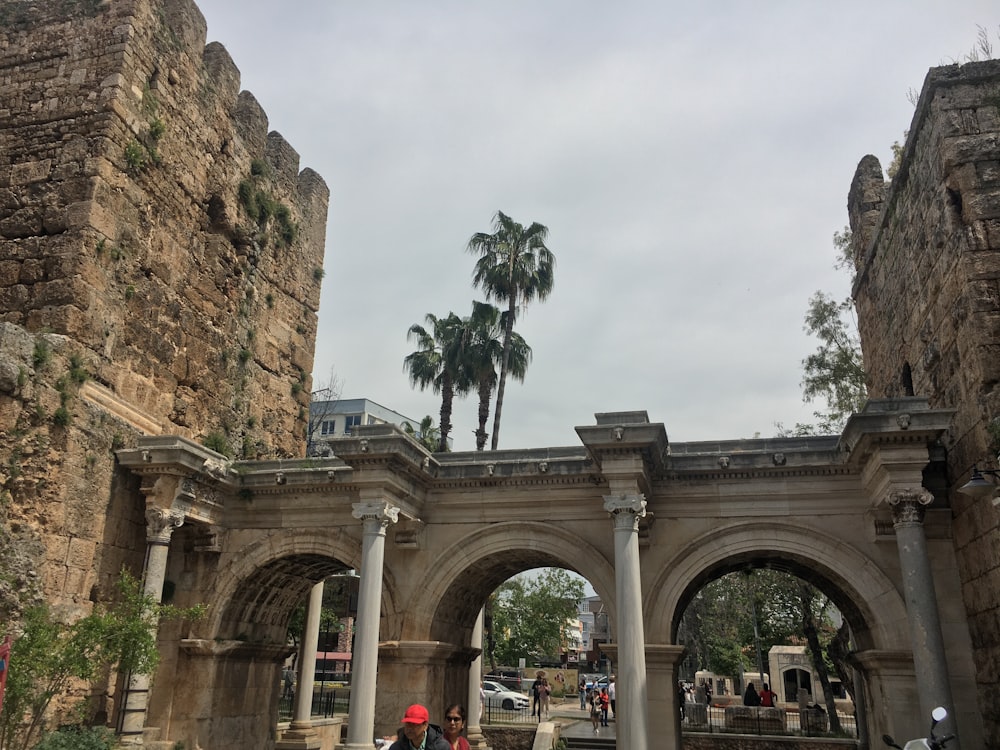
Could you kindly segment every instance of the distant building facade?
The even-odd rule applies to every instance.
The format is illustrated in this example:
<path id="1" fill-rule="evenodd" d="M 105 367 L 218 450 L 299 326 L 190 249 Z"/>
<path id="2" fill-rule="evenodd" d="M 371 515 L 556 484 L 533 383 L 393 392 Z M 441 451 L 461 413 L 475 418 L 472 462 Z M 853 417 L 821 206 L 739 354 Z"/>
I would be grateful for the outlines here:
<path id="1" fill-rule="evenodd" d="M 404 429 L 411 428 L 414 434 L 419 438 L 420 419 L 414 419 L 366 398 L 345 399 L 314 401 L 310 403 L 309 432 L 309 455 L 322 455 L 330 452 L 325 444 L 329 439 L 351 435 L 354 428 L 364 425 L 387 424 L 394 424 Z"/>

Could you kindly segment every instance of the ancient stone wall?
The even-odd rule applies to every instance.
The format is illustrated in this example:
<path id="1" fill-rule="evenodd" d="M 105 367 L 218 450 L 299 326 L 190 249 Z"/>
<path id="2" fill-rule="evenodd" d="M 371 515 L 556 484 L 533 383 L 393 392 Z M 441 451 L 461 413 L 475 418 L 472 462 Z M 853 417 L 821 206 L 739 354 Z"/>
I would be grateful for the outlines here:
<path id="1" fill-rule="evenodd" d="M 1000 446 L 996 425 L 1000 415 L 1000 60 L 931 69 L 927 76 L 910 129 L 899 170 L 890 184 L 884 181 L 880 164 L 870 155 L 860 162 L 848 198 L 857 276 L 854 291 L 870 395 L 875 398 L 912 394 L 928 397 L 932 407 L 957 409 L 947 444 L 955 541 L 976 662 L 979 700 L 987 737 L 1000 743 L 1000 533 L 1000 511 L 986 499 L 972 500 L 954 490 L 968 480 L 973 465 L 997 467 L 995 456 Z"/>
<path id="2" fill-rule="evenodd" d="M 240 89 L 240 73 L 222 45 L 206 43 L 206 20 L 189 0 L 0 0 L 0 521 L 0 540 L 9 569 L 0 574 L 0 620 L 24 586 L 73 612 L 85 612 L 125 561 L 140 571 L 146 535 L 140 494 L 115 464 L 114 450 L 130 445 L 142 434 L 180 434 L 238 458 L 303 456 L 324 249 L 328 188 L 313 170 L 299 170 L 299 156 L 268 124 L 266 114 L 251 94 Z"/>
<path id="3" fill-rule="evenodd" d="M 47 330 L 69 336 L 100 356 L 93 378 L 165 431 L 211 441 L 214 446 L 241 457 L 302 455 L 322 268 L 328 189 L 316 173 L 299 169 L 297 153 L 276 133 L 267 131 L 267 117 L 251 94 L 240 91 L 240 74 L 221 44 L 205 45 L 206 25 L 196 6 L 183 0 L 3 2 L 0 10 L 0 318 L 34 331 Z"/>

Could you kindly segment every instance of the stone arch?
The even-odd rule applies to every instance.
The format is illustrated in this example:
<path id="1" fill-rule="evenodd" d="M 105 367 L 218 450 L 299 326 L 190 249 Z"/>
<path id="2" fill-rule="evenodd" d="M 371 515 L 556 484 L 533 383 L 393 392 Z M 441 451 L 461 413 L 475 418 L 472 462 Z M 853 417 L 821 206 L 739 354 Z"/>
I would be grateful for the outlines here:
<path id="1" fill-rule="evenodd" d="M 806 526 L 757 521 L 736 522 L 693 539 L 666 564 L 651 588 L 646 611 L 647 633 L 668 633 L 671 642 L 675 641 L 680 618 L 689 601 L 705 583 L 721 575 L 752 565 L 762 565 L 783 570 L 811 582 L 827 594 L 848 621 L 859 650 L 875 648 L 891 649 L 908 640 L 905 604 L 892 582 L 869 557 L 845 542 Z M 849 578 L 841 571 L 850 571 Z"/>
<path id="2" fill-rule="evenodd" d="M 351 568 L 359 568 L 361 559 L 360 543 L 341 529 L 284 529 L 263 535 L 234 551 L 219 569 L 214 589 L 220 606 L 211 608 L 206 624 L 214 638 L 247 638 L 283 641 L 288 615 L 306 596 L 311 586 L 327 577 Z M 383 599 L 392 599 L 391 575 L 386 571 L 387 579 L 383 587 Z M 242 627 L 251 627 L 254 633 L 233 632 Z"/>
<path id="3" fill-rule="evenodd" d="M 474 622 L 489 593 L 509 577 L 533 567 L 558 567 L 570 569 L 585 577 L 609 608 L 614 621 L 614 568 L 603 552 L 574 532 L 548 523 L 516 521 L 493 524 L 479 529 L 456 541 L 453 547 L 442 552 L 428 567 L 431 572 L 426 581 L 425 594 L 416 605 L 418 609 L 408 621 L 426 628 L 425 632 L 405 634 L 409 638 L 453 641 L 460 631 L 463 644 L 468 642 Z M 509 565 L 497 559 L 497 555 L 519 552 Z"/>

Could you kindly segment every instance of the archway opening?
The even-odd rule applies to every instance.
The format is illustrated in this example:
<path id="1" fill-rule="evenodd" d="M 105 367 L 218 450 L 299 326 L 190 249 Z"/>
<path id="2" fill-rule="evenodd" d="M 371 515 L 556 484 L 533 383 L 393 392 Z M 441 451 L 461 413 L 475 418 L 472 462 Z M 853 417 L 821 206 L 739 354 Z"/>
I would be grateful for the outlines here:
<path id="1" fill-rule="evenodd" d="M 675 621 L 675 641 L 688 649 L 679 669 L 685 700 L 725 709 L 736 704 L 780 708 L 801 721 L 803 710 L 822 711 L 831 733 L 857 735 L 855 673 L 846 656 L 852 649 L 852 620 L 863 623 L 859 609 L 845 592 L 800 560 L 763 556 L 748 559 L 726 560 L 705 571 L 687 589 Z M 840 602 L 846 603 L 847 614 L 841 611 Z M 711 710 L 705 720 L 712 722 Z"/>

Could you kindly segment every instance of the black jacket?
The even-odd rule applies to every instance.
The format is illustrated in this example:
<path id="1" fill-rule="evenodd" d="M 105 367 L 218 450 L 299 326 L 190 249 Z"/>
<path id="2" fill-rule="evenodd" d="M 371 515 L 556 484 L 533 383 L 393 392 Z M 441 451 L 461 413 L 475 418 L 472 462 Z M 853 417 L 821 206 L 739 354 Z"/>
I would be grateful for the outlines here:
<path id="1" fill-rule="evenodd" d="M 450 744 L 444 739 L 442 730 L 438 725 L 429 724 L 427 731 L 427 736 L 425 746 L 425 750 L 451 750 Z M 398 739 L 390 746 L 389 750 L 410 750 L 409 742 L 400 728 L 398 735 Z"/>

